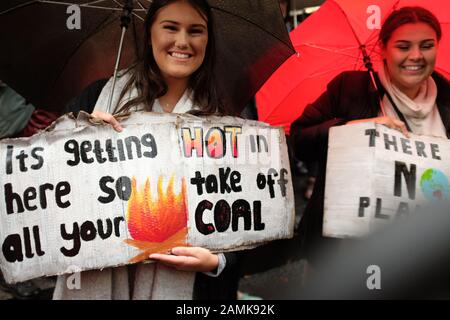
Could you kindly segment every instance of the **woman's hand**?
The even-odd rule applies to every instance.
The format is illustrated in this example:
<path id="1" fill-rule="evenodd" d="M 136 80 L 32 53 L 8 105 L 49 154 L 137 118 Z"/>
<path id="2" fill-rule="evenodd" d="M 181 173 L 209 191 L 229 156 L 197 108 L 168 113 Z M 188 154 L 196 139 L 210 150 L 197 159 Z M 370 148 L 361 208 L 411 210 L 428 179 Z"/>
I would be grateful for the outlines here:
<path id="1" fill-rule="evenodd" d="M 171 250 L 171 254 L 152 254 L 148 257 L 151 259 L 162 263 L 166 265 L 174 268 L 178 270 L 188 271 L 205 272 L 210 272 L 218 268 L 219 263 L 219 259 L 217 255 L 212 253 L 207 249 L 199 247 L 176 247 Z"/>
<path id="2" fill-rule="evenodd" d="M 385 125 L 390 128 L 393 129 L 397 130 L 401 132 L 408 138 L 409 138 L 409 133 L 407 128 L 404 122 L 400 120 L 396 119 L 386 116 L 381 116 L 383 117 L 378 117 L 366 119 L 355 120 L 347 122 L 347 124 L 352 124 L 366 122 L 372 122 Z"/>
<path id="3" fill-rule="evenodd" d="M 94 111 L 91 115 L 93 118 L 104 121 L 105 122 L 110 124 L 117 132 L 121 132 L 123 129 L 123 128 L 117 120 L 112 114 L 104 112 L 96 111 Z"/>

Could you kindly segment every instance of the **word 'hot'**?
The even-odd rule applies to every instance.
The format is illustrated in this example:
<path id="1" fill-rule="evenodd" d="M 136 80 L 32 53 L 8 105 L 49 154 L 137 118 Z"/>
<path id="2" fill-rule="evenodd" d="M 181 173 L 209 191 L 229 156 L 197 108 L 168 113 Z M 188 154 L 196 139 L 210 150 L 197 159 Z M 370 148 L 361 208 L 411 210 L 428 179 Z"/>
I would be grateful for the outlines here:
<path id="1" fill-rule="evenodd" d="M 181 136 L 183 143 L 184 156 L 188 158 L 192 157 L 193 150 L 195 150 L 197 157 L 200 158 L 204 157 L 204 145 L 206 148 L 206 153 L 210 158 L 219 159 L 225 157 L 227 150 L 227 134 L 229 134 L 231 152 L 234 158 L 238 158 L 238 135 L 242 133 L 242 128 L 234 126 L 225 126 L 224 129 L 216 127 L 210 128 L 204 136 L 203 127 L 194 127 L 193 135 L 190 128 L 182 128 L 181 131 L 182 132 Z"/>

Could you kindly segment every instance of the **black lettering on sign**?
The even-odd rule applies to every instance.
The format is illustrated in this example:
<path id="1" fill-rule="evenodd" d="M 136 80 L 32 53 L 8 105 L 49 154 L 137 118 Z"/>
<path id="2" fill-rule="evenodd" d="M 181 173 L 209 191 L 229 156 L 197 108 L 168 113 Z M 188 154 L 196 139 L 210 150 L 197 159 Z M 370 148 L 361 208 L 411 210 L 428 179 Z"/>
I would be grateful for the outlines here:
<path id="1" fill-rule="evenodd" d="M 70 249 L 64 248 L 66 247 L 61 247 L 60 250 L 63 254 L 65 256 L 69 257 L 73 257 L 77 255 L 78 254 L 81 247 L 80 231 L 77 223 L 73 223 L 72 233 L 67 232 L 65 224 L 61 224 L 60 227 L 60 232 L 63 239 L 66 240 L 72 241 L 72 248 Z"/>
<path id="2" fill-rule="evenodd" d="M 370 198 L 368 197 L 360 197 L 359 205 L 358 216 L 359 217 L 364 217 L 364 210 L 370 206 Z"/>
<path id="3" fill-rule="evenodd" d="M 39 228 L 38 226 L 32 226 L 32 234 L 29 227 L 23 227 L 23 237 L 19 233 L 8 235 L 3 242 L 2 247 L 2 251 L 4 256 L 7 261 L 12 263 L 17 262 L 23 261 L 25 257 L 29 259 L 35 257 L 35 253 L 39 257 L 44 255 L 45 253 L 42 249 L 41 244 Z"/>
<path id="4" fill-rule="evenodd" d="M 150 151 L 147 151 L 143 152 L 143 155 L 148 158 L 154 158 L 156 157 L 158 153 L 157 150 L 157 146 L 156 141 L 153 135 L 149 133 L 144 135 L 141 138 L 141 143 L 145 146 L 150 148 Z"/>
<path id="5" fill-rule="evenodd" d="M 95 239 L 97 234 L 97 230 L 93 222 L 91 221 L 86 221 L 81 225 L 80 232 L 80 238 L 87 242 L 91 241 Z"/>
<path id="6" fill-rule="evenodd" d="M 14 207 L 14 202 L 16 203 L 17 209 L 17 213 L 21 213 L 24 212 L 24 207 L 22 203 L 20 195 L 14 192 L 13 191 L 11 182 L 4 185 L 5 204 L 6 203 L 7 214 L 11 214 L 15 212 Z M 29 191 L 26 191 L 28 196 L 33 196 L 28 193 L 28 192 Z"/>
<path id="7" fill-rule="evenodd" d="M 95 140 L 94 143 L 94 152 L 96 159 L 99 164 L 102 164 L 106 162 L 107 160 L 107 158 L 103 157 L 103 155 L 104 149 L 102 148 L 99 140 Z M 120 141 L 121 143 L 119 147 L 119 150 L 122 150 L 122 154 L 123 158 L 121 158 L 121 161 L 125 160 L 124 156 L 123 155 L 123 148 L 122 141 Z M 120 147 L 121 145 L 121 149 Z"/>
<path id="8" fill-rule="evenodd" d="M 432 158 L 437 160 L 441 160 L 441 158 L 439 154 L 439 145 L 432 143 L 429 145 L 431 146 L 431 150 Z"/>
<path id="9" fill-rule="evenodd" d="M 36 147 L 32 149 L 31 154 L 31 156 L 38 162 L 35 164 L 31 165 L 31 168 L 34 170 L 38 170 L 42 168 L 44 163 L 44 159 L 40 154 L 39 156 L 38 152 L 43 152 L 44 150 L 44 148 L 40 147 Z"/>
<path id="10" fill-rule="evenodd" d="M 44 148 L 40 147 L 36 147 L 31 150 L 31 158 L 38 161 L 31 164 L 31 170 L 38 170 L 43 167 L 44 159 L 39 153 L 44 151 Z M 5 166 L 6 170 L 6 174 L 13 174 L 13 164 L 14 146 L 8 144 L 7 149 Z M 28 168 L 26 159 L 30 156 L 24 151 L 26 150 L 21 150 L 15 159 L 19 160 L 19 168 L 21 172 L 27 172 Z"/>
<path id="11" fill-rule="evenodd" d="M 231 189 L 232 190 L 230 185 L 228 185 L 228 178 L 230 174 L 231 170 L 228 166 L 226 169 L 222 168 L 219 169 L 220 187 L 220 192 L 223 193 L 231 193 Z"/>
<path id="12" fill-rule="evenodd" d="M 217 231 L 220 232 L 225 232 L 229 228 L 231 221 L 231 209 L 228 203 L 224 200 L 219 200 L 216 204 L 214 208 L 214 223 Z"/>
<path id="13" fill-rule="evenodd" d="M 55 200 L 58 207 L 62 208 L 66 208 L 70 206 L 71 204 L 69 200 L 63 201 L 62 202 L 62 197 L 69 195 L 71 191 L 71 187 L 68 181 L 61 181 L 63 182 L 59 182 L 56 186 L 55 193 Z"/>
<path id="14" fill-rule="evenodd" d="M 195 171 L 195 177 L 190 179 L 190 183 L 196 186 L 198 195 L 203 195 L 203 185 L 206 184 L 205 189 L 208 194 L 213 193 L 222 193 L 241 192 L 242 188 L 240 184 L 241 178 L 241 174 L 237 171 L 233 171 L 229 167 L 225 168 L 219 168 L 219 179 L 214 174 L 208 175 L 205 180 L 200 171 Z"/>
<path id="15" fill-rule="evenodd" d="M 213 204 L 210 201 L 206 200 L 202 200 L 198 205 L 195 212 L 195 217 L 196 227 L 199 232 L 205 235 L 207 235 L 212 233 L 216 230 L 212 224 L 208 224 L 204 223 L 203 219 L 203 215 L 205 210 L 210 210 L 213 208 Z"/>
<path id="16" fill-rule="evenodd" d="M 22 245 L 21 238 L 20 234 L 11 234 L 6 237 L 2 245 L 2 251 L 4 256 L 6 260 L 7 261 L 11 263 L 17 262 L 21 262 L 25 259 L 24 258 L 22 250 Z"/>
<path id="17" fill-rule="evenodd" d="M 94 161 L 94 159 L 88 156 L 88 151 L 89 153 L 92 149 L 92 145 L 90 141 L 82 141 L 80 145 L 81 152 L 81 160 L 85 163 L 93 163 Z"/>
<path id="18" fill-rule="evenodd" d="M 73 155 L 73 159 L 69 160 L 67 160 L 67 164 L 70 166 L 75 166 L 79 164 L 80 160 L 79 146 L 77 141 L 73 139 L 71 139 L 66 142 L 64 146 L 64 150 L 68 153 Z"/>
<path id="19" fill-rule="evenodd" d="M 377 218 L 387 220 L 389 219 L 389 216 L 381 213 L 382 205 L 382 200 L 379 198 L 376 199 L 375 218 Z"/>
<path id="20" fill-rule="evenodd" d="M 125 176 L 122 176 L 117 180 L 116 185 L 116 191 L 118 196 L 121 200 L 128 201 L 131 195 L 132 189 L 131 179 Z"/>
<path id="21" fill-rule="evenodd" d="M 191 184 L 196 185 L 197 189 L 197 193 L 198 195 L 202 195 L 203 193 L 203 184 L 205 183 L 205 179 L 202 175 L 200 171 L 196 171 L 195 173 L 195 177 L 190 179 Z"/>
<path id="22" fill-rule="evenodd" d="M 107 231 L 104 231 L 103 222 L 101 219 L 96 220 L 97 224 L 89 220 L 82 223 L 81 226 L 76 222 L 73 223 L 72 229 L 71 233 L 68 232 L 65 224 L 61 224 L 60 229 L 62 238 L 65 240 L 71 241 L 71 248 L 61 247 L 60 250 L 64 255 L 68 257 L 72 257 L 77 256 L 81 248 L 82 241 L 87 242 L 92 241 L 97 238 L 97 233 L 102 240 L 106 240 L 112 236 L 112 229 L 114 224 L 114 235 L 120 239 L 120 223 L 125 221 L 124 217 L 120 217 L 115 217 L 112 222 L 110 218 L 106 219 Z"/>
<path id="23" fill-rule="evenodd" d="M 234 232 L 238 231 L 238 226 L 240 217 L 241 218 L 243 218 L 244 222 L 244 230 L 250 230 L 251 228 L 251 209 L 249 203 L 245 200 L 240 199 L 242 200 L 236 200 L 232 205 L 232 229 Z"/>
<path id="24" fill-rule="evenodd" d="M 109 162 L 117 162 L 118 160 L 116 156 L 115 155 L 114 150 L 116 150 L 116 147 L 113 146 L 112 141 L 111 139 L 107 139 L 105 142 L 105 148 L 108 158 Z"/>
<path id="25" fill-rule="evenodd" d="M 105 176 L 100 179 L 99 183 L 100 189 L 108 196 L 100 196 L 96 199 L 101 203 L 106 204 L 112 202 L 115 198 L 117 193 L 118 198 L 125 201 L 128 201 L 131 195 L 132 189 L 131 179 L 125 176 L 119 177 L 116 182 L 114 188 L 107 185 L 110 183 L 114 183 L 115 179 L 110 176 Z"/>
<path id="26" fill-rule="evenodd" d="M 250 146 L 252 154 L 257 152 L 260 153 L 265 150 L 266 154 L 269 150 L 269 148 L 267 140 L 265 136 L 259 135 L 251 135 L 249 136 L 250 142 Z M 264 146 L 264 150 L 262 150 L 261 146 L 261 142 L 263 142 Z"/>
<path id="27" fill-rule="evenodd" d="M 196 208 L 195 217 L 196 227 L 198 231 L 204 235 L 208 235 L 216 231 L 219 232 L 224 232 L 230 229 L 230 224 L 233 232 L 237 232 L 239 229 L 239 222 L 241 217 L 244 221 L 243 226 L 244 230 L 251 230 L 252 224 L 252 212 L 250 204 L 246 200 L 238 199 L 230 206 L 226 200 L 220 200 L 214 205 L 210 201 L 206 200 L 201 201 Z M 253 201 L 253 230 L 260 231 L 265 229 L 265 223 L 262 222 L 261 211 L 261 201 Z M 204 219 L 204 212 L 207 210 L 212 210 L 214 207 L 214 224 L 210 223 L 205 223 Z"/>
<path id="28" fill-rule="evenodd" d="M 28 156 L 23 149 L 17 157 L 16 155 L 16 159 L 18 159 L 20 164 L 20 171 L 22 172 L 26 172 L 28 170 L 25 161 L 28 157 Z"/>
<path id="29" fill-rule="evenodd" d="M 369 138 L 369 147 L 375 147 L 376 136 L 377 137 L 379 137 L 379 132 L 374 129 L 367 129 L 365 132 L 366 137 L 368 134 Z"/>
<path id="30" fill-rule="evenodd" d="M 416 165 L 412 164 L 411 163 L 409 171 L 405 162 L 395 161 L 395 174 L 394 191 L 394 195 L 398 197 L 402 197 L 402 183 L 401 185 L 402 178 L 401 178 L 403 174 L 405 180 L 408 192 L 409 199 L 414 200 L 416 193 Z"/>
<path id="31" fill-rule="evenodd" d="M 8 145 L 7 148 L 6 165 L 6 174 L 12 174 L 13 170 L 12 165 L 12 159 L 14 146 L 10 145 Z"/>
<path id="32" fill-rule="evenodd" d="M 257 231 L 261 231 L 265 229 L 265 223 L 262 222 L 261 213 L 261 201 L 254 201 L 253 204 L 253 210 L 254 226 L 254 230 Z"/>
<path id="33" fill-rule="evenodd" d="M 113 162 L 131 160 L 144 157 L 153 158 L 157 156 L 157 146 L 153 134 L 147 133 L 140 138 L 136 136 L 130 136 L 123 139 L 119 139 L 115 140 L 111 139 L 107 139 L 104 141 L 97 140 L 91 141 L 83 141 L 80 143 L 73 139 L 67 141 L 64 146 L 65 151 L 72 155 L 72 159 L 67 160 L 67 164 L 71 166 L 75 166 L 82 162 L 87 164 L 94 163 L 96 160 L 100 165 L 108 161 Z M 143 149 L 144 145 L 148 149 Z"/>
<path id="34" fill-rule="evenodd" d="M 424 153 L 425 147 L 425 143 L 420 141 L 415 141 L 416 148 L 417 152 L 417 154 L 419 157 L 423 157 L 426 158 L 427 156 L 425 152 Z"/>
<path id="35" fill-rule="evenodd" d="M 115 194 L 114 190 L 107 185 L 108 183 L 112 183 L 114 182 L 114 178 L 110 176 L 105 176 L 100 179 L 99 184 L 100 188 L 103 192 L 107 194 L 107 196 L 100 196 L 98 197 L 98 201 L 105 204 L 108 203 L 112 202 L 115 198 Z"/>
<path id="36" fill-rule="evenodd" d="M 22 201 L 22 197 L 17 193 L 13 191 L 12 183 L 9 183 L 4 186 L 5 201 L 7 214 L 15 213 L 14 204 L 16 204 L 17 209 L 17 213 L 23 213 L 25 208 L 29 211 L 33 211 L 38 209 L 38 206 L 33 202 L 39 194 L 39 200 L 40 208 L 45 209 L 47 208 L 47 203 L 48 193 L 54 189 L 53 184 L 45 183 L 39 186 L 38 193 L 36 187 L 27 187 L 23 193 L 23 203 Z M 67 196 L 71 190 L 70 185 L 67 181 L 63 181 L 56 184 L 55 195 L 55 201 L 58 207 L 62 208 L 66 208 L 71 205 L 70 200 L 62 201 L 62 197 Z"/>
<path id="37" fill-rule="evenodd" d="M 208 193 L 217 193 L 219 192 L 218 185 L 218 181 L 216 176 L 214 175 L 208 175 L 206 179 L 205 185 L 207 194 Z"/>
<path id="38" fill-rule="evenodd" d="M 126 146 L 128 159 L 132 160 L 133 158 L 133 144 L 137 158 L 141 158 L 142 157 L 142 153 L 140 141 L 138 137 L 134 136 L 130 136 L 125 139 L 125 144 Z"/>
<path id="39" fill-rule="evenodd" d="M 101 239 L 103 239 L 103 240 L 108 238 L 111 236 L 113 227 L 112 224 L 111 220 L 109 219 L 106 220 L 106 233 L 104 230 L 103 221 L 100 219 L 97 220 L 98 229 L 98 233 Z"/>
<path id="40" fill-rule="evenodd" d="M 410 211 L 408 203 L 404 202 L 401 202 L 398 207 L 396 214 L 396 218 L 403 218 L 405 215 L 405 217 L 409 215 Z"/>
<path id="41" fill-rule="evenodd" d="M 384 139 L 385 145 L 386 150 L 391 150 L 391 145 L 397 153 L 398 150 L 397 141 L 397 140 L 395 136 L 391 136 L 392 138 L 392 140 L 389 139 L 389 135 L 385 133 L 384 135 Z"/>
<path id="42" fill-rule="evenodd" d="M 278 180 L 278 184 L 279 184 L 282 197 L 286 197 L 287 189 L 286 191 L 286 186 L 288 182 L 288 181 L 285 177 L 288 173 L 288 172 L 285 168 L 281 168 L 280 171 L 280 179 Z"/>
<path id="43" fill-rule="evenodd" d="M 410 155 L 412 155 L 411 146 L 411 141 L 409 140 L 404 138 L 400 138 L 403 153 Z"/>

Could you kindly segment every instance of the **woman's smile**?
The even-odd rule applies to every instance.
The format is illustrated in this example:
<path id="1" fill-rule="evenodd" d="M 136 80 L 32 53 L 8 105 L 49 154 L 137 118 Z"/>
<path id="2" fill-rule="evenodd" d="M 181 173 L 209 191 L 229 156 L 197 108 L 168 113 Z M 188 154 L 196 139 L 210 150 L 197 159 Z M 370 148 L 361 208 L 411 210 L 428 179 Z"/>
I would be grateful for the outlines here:
<path id="1" fill-rule="evenodd" d="M 150 40 L 154 57 L 162 76 L 167 82 L 175 79 L 185 81 L 200 68 L 204 60 L 208 39 L 207 19 L 187 2 L 183 1 L 179 1 L 170 4 L 160 9 L 151 28 L 151 38 Z"/>

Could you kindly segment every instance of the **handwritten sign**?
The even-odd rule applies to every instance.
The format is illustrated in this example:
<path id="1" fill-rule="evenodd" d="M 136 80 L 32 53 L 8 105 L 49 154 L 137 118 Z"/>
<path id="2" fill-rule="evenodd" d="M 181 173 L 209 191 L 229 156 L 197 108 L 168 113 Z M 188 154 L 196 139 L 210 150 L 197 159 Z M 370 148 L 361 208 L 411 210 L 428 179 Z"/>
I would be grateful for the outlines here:
<path id="1" fill-rule="evenodd" d="M 390 129 L 382 125 L 370 123 L 363 123 L 355 125 L 336 127 L 330 130 L 326 178 L 323 232 L 324 236 L 343 238 L 364 236 L 388 222 L 411 213 L 416 207 L 450 200 L 450 186 L 448 178 L 450 174 L 450 142 L 446 139 L 433 137 L 412 135 L 408 138 L 398 131 Z"/>
<path id="2" fill-rule="evenodd" d="M 4 195 L 0 201 L 0 222 L 1 268 L 7 282 L 17 282 L 45 275 L 62 274 L 74 269 L 85 270 L 136 263 L 145 260 L 152 252 L 168 252 L 172 247 L 182 245 L 206 247 L 215 252 L 245 249 L 270 240 L 293 237 L 294 213 L 293 191 L 285 138 L 282 129 L 270 127 L 262 123 L 227 117 L 200 118 L 188 115 L 135 113 L 123 121 L 124 132 L 117 133 L 108 125 L 91 124 L 86 114 L 75 120 L 67 116 L 58 119 L 53 128 L 30 138 L 0 140 L 0 184 Z"/>

